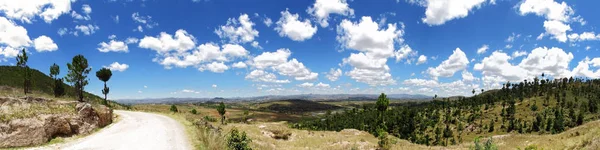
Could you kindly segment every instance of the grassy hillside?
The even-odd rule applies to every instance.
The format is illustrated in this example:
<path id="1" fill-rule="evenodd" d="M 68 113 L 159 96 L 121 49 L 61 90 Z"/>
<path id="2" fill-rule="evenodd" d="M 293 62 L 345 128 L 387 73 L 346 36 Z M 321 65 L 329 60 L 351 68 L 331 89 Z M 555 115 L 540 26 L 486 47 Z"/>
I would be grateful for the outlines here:
<path id="1" fill-rule="evenodd" d="M 24 77 L 23 79 L 24 68 L 13 66 L 0 66 L 0 87 L 8 87 L 16 89 L 22 89 L 23 87 Z M 31 69 L 32 75 L 32 84 L 31 88 L 34 93 L 32 94 L 45 95 L 54 95 L 53 89 L 54 81 L 52 78 L 38 70 L 34 69 Z M 63 83 L 65 88 L 65 96 L 63 96 L 63 99 L 75 100 L 76 94 L 75 89 L 71 86 L 67 84 Z M 99 103 L 102 97 L 92 94 L 88 92 L 84 92 L 84 99 L 92 103 Z M 19 90 L 8 89 L 4 88 L 4 90 L 0 92 L 0 96 L 4 94 L 23 94 L 23 90 L 17 91 Z M 124 105 L 111 101 L 111 104 L 114 104 L 118 106 L 123 107 Z M 88 78 L 93 81 L 96 77 L 90 74 Z M 67 73 L 61 73 L 63 76 Z"/>

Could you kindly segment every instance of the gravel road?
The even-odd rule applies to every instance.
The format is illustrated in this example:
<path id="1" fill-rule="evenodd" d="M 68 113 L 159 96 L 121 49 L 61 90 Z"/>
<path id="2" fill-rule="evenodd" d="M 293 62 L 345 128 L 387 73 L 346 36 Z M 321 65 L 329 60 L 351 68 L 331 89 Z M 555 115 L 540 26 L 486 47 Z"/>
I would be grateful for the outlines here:
<path id="1" fill-rule="evenodd" d="M 169 117 L 157 114 L 138 112 L 115 110 L 114 112 L 119 115 L 120 120 L 96 133 L 73 141 L 36 148 L 32 149 L 54 149 L 77 150 L 162 150 L 188 150 L 192 148 L 187 136 L 183 125 Z"/>

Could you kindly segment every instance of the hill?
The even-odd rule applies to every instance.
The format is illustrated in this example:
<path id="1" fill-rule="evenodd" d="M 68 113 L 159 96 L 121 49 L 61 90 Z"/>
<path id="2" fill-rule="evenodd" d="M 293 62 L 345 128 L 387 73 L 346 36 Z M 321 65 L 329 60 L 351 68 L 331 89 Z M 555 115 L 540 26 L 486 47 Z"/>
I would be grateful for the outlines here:
<path id="1" fill-rule="evenodd" d="M 14 66 L 0 66 L 0 83 L 0 87 L 8 87 L 8 88 L 3 88 L 5 90 L 2 92 L 6 93 L 9 88 L 21 89 L 23 88 L 23 81 L 24 83 L 23 74 L 23 68 L 18 67 Z M 54 95 L 53 91 L 54 79 L 45 74 L 38 70 L 31 68 L 32 76 L 32 86 L 31 86 L 33 93 L 38 92 L 45 95 Z M 69 99 L 70 98 L 74 100 L 76 96 L 75 89 L 71 86 L 67 84 L 63 83 L 65 88 L 65 96 L 62 97 Z M 84 99 L 88 100 L 92 103 L 99 103 L 103 98 L 99 96 L 92 94 L 88 92 L 84 92 Z M 111 103 L 120 106 L 124 106 L 124 105 L 111 101 Z M 22 91 L 19 91 L 15 93 L 22 93 Z M 65 72 L 61 74 L 66 74 Z M 91 78 L 90 76 L 87 78 Z M 1 90 L 0 94 L 2 94 Z M 10 91 L 9 93 L 13 93 Z"/>

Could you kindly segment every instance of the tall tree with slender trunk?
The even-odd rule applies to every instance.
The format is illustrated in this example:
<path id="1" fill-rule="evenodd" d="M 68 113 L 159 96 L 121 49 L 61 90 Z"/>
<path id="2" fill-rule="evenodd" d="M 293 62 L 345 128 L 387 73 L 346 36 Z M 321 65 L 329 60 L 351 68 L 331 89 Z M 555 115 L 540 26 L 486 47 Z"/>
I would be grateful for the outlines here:
<path id="1" fill-rule="evenodd" d="M 64 95 L 64 89 L 62 79 L 58 78 L 58 76 L 60 73 L 60 68 L 55 62 L 50 68 L 50 77 L 54 79 L 54 93 L 55 97 L 59 97 L 63 95 Z"/>
<path id="2" fill-rule="evenodd" d="M 106 105 L 108 104 L 107 99 L 107 95 L 109 92 L 109 88 L 107 86 L 106 82 L 109 81 L 112 75 L 111 69 L 103 68 L 96 72 L 96 77 L 97 75 L 98 79 L 104 82 L 104 87 L 102 91 L 102 95 L 103 93 L 105 97 L 104 98 L 103 104 Z"/>
<path id="3" fill-rule="evenodd" d="M 22 68 L 23 68 L 23 73 L 24 73 L 23 77 L 24 77 L 23 89 L 25 94 L 26 94 L 30 92 L 31 80 L 31 72 L 28 66 L 27 65 L 28 57 L 25 49 L 22 49 L 22 52 L 16 57 L 17 65 L 18 66 Z"/>
<path id="4" fill-rule="evenodd" d="M 76 90 L 78 97 L 78 101 L 83 102 L 83 98 L 84 88 L 88 83 L 87 76 L 91 70 L 88 65 L 87 59 L 82 55 L 77 55 L 72 59 L 72 63 L 68 63 L 67 66 L 69 70 L 67 76 L 65 77 L 66 81 L 72 83 Z"/>

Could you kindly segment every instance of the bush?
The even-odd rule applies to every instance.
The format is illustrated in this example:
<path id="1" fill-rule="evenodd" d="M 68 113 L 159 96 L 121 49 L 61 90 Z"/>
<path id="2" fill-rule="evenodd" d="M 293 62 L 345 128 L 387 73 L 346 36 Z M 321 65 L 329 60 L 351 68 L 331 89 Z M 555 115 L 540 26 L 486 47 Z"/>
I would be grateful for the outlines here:
<path id="1" fill-rule="evenodd" d="M 172 112 L 178 112 L 178 110 L 176 106 L 175 105 L 171 105 L 170 110 Z"/>
<path id="2" fill-rule="evenodd" d="M 236 128 L 233 128 L 230 133 L 229 137 L 227 139 L 227 144 L 229 149 L 234 150 L 251 150 L 251 149 L 248 144 L 252 141 L 248 138 L 245 132 L 240 133 Z"/>
<path id="3" fill-rule="evenodd" d="M 379 148 L 379 149 L 384 150 L 386 150 L 390 149 L 391 145 L 390 140 L 388 137 L 388 133 L 386 132 L 382 132 L 377 134 L 379 134 L 378 138 L 379 140 L 378 144 Z"/>
<path id="4" fill-rule="evenodd" d="M 292 133 L 286 130 L 273 130 L 271 131 L 274 135 L 273 138 L 276 139 L 288 140 L 289 138 L 292 134 Z"/>
<path id="5" fill-rule="evenodd" d="M 477 137 L 474 142 L 474 147 L 470 147 L 471 150 L 498 150 L 497 146 L 493 143 L 493 139 L 491 138 L 489 138 L 482 146 L 480 142 L 480 137 Z"/>
<path id="6" fill-rule="evenodd" d="M 204 119 L 209 122 L 215 122 L 218 120 L 216 118 L 209 116 L 204 116 Z"/>
<path id="7" fill-rule="evenodd" d="M 192 109 L 190 112 L 190 113 L 195 114 L 197 114 L 197 110 L 196 109 Z"/>

